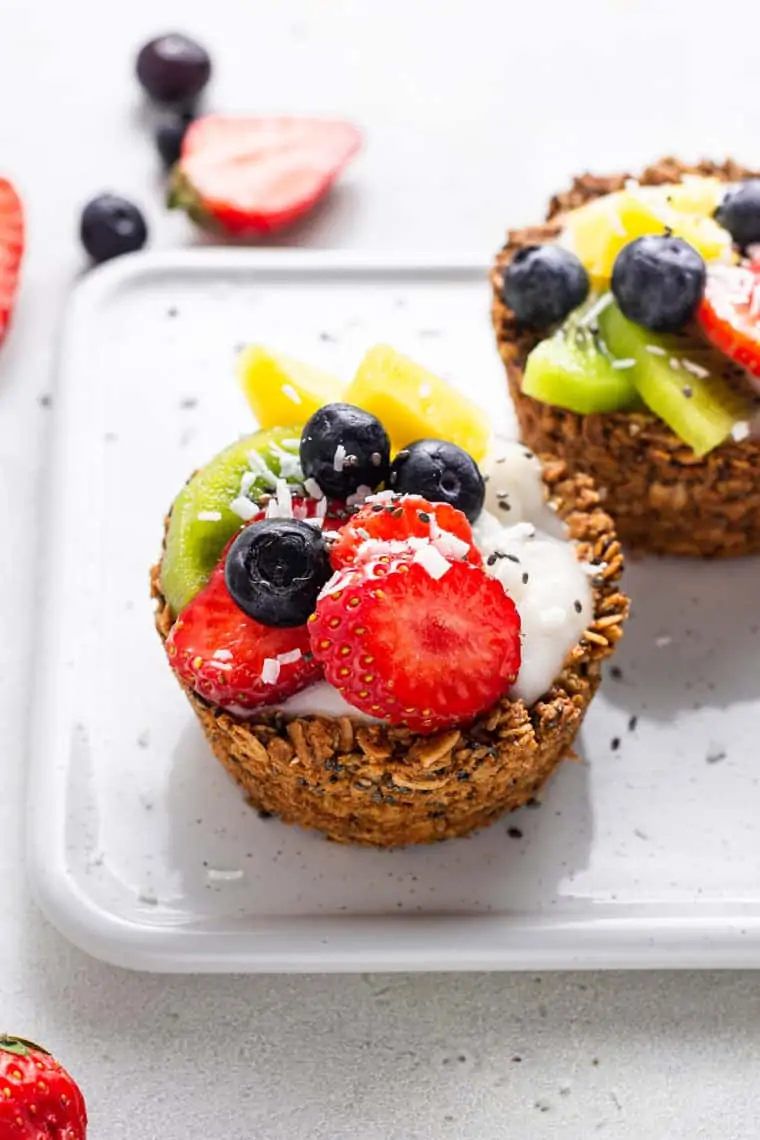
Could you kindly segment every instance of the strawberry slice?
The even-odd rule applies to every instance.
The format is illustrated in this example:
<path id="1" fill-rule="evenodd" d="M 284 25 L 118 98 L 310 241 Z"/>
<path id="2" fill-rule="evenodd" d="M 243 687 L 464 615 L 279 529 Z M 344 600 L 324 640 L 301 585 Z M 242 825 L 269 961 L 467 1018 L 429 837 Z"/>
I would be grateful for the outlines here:
<path id="1" fill-rule="evenodd" d="M 321 669 L 311 652 L 307 627 L 277 628 L 262 625 L 249 617 L 232 601 L 225 583 L 224 555 L 208 582 L 181 613 L 167 637 L 166 648 L 170 663 L 179 677 L 197 693 L 211 703 L 241 715 L 279 702 L 320 678 Z"/>
<path id="2" fill-rule="evenodd" d="M 291 224 L 307 212 L 329 189 L 360 146 L 361 136 L 357 128 L 345 121 L 290 117 L 242 117 L 211 115 L 193 121 L 184 138 L 181 158 L 172 175 L 168 205 L 185 209 L 199 224 L 219 228 L 231 234 L 268 233 Z"/>
<path id="3" fill-rule="evenodd" d="M 308 624 L 314 656 L 323 663 L 326 677 L 351 704 L 369 714 L 393 723 L 403 723 L 416 732 L 428 733 L 467 722 L 493 705 L 515 682 L 521 664 L 520 617 L 514 605 L 498 581 L 466 562 L 447 563 L 435 552 L 431 558 L 419 553 L 339 571 L 326 587 Z"/>
<path id="4" fill-rule="evenodd" d="M 17 288 L 20 267 L 24 245 L 24 221 L 22 204 L 18 195 L 11 183 L 4 179 L 0 179 L 0 344 L 6 334 L 11 316 Z"/>
<path id="5" fill-rule="evenodd" d="M 743 266 L 715 266 L 709 268 L 704 296 L 697 313 L 697 318 L 706 337 L 729 358 L 743 367 L 751 375 L 756 387 L 760 390 L 760 266 L 754 265 Z"/>
<path id="6" fill-rule="evenodd" d="M 482 556 L 474 544 L 471 527 L 464 514 L 450 505 L 443 503 L 433 504 L 418 495 L 392 496 L 383 495 L 380 501 L 364 504 L 342 529 L 331 549 L 331 564 L 337 569 L 386 554 L 401 554 L 405 544 L 413 554 L 415 545 L 421 545 L 421 540 L 431 541 L 445 557 L 466 561 L 478 566 L 482 565 Z M 378 544 L 392 544 L 383 549 Z"/>

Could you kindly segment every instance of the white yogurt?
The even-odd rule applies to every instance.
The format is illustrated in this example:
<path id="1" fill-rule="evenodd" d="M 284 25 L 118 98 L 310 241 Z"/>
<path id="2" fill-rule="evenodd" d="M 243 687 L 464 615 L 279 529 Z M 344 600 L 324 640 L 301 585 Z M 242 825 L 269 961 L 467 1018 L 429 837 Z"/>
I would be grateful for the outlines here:
<path id="1" fill-rule="evenodd" d="M 497 439 L 483 468 L 487 478 L 486 507 L 473 528 L 474 539 L 483 556 L 487 572 L 499 580 L 517 607 L 522 622 L 522 662 L 518 680 L 511 693 L 531 704 L 549 689 L 560 672 L 565 659 L 592 619 L 593 600 L 588 571 L 577 559 L 573 543 L 568 540 L 563 523 L 545 503 L 540 462 L 523 444 Z M 308 687 L 282 703 L 280 710 L 288 716 L 322 715 L 332 717 L 346 716 L 369 723 L 376 720 L 352 706 L 325 680 Z"/>

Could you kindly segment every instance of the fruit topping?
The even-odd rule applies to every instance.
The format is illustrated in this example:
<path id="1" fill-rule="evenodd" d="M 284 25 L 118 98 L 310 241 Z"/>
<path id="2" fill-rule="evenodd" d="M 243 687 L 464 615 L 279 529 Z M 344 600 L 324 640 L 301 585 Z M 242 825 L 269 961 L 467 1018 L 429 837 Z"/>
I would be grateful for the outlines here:
<path id="1" fill-rule="evenodd" d="M 611 290 L 623 314 L 636 323 L 656 332 L 676 332 L 683 328 L 695 313 L 705 287 L 706 269 L 704 260 L 694 248 L 681 238 L 667 235 L 652 235 L 639 238 L 624 246 L 616 258 L 612 275 Z"/>
<path id="2" fill-rule="evenodd" d="M 136 63 L 136 73 L 141 86 L 152 99 L 161 103 L 189 102 L 195 99 L 205 87 L 211 75 L 211 60 L 205 48 L 196 41 L 181 33 L 169 33 L 156 38 L 145 44 L 139 52 Z"/>
<path id="3" fill-rule="evenodd" d="M 635 239 L 647 235 L 663 235 L 669 232 L 688 241 L 706 261 L 731 259 L 731 235 L 711 217 L 720 199 L 721 187 L 716 179 L 695 177 L 678 184 L 644 187 L 633 184 L 624 190 L 602 196 L 568 213 L 565 218 L 565 239 L 587 269 L 595 287 L 600 289 L 608 287 L 615 261 L 622 248 Z"/>
<path id="4" fill-rule="evenodd" d="M 499 583 L 481 570 L 464 562 L 449 562 L 429 546 L 435 557 L 426 557 L 424 552 L 392 559 L 388 565 L 372 564 L 338 572 L 323 592 L 308 626 L 314 654 L 324 665 L 326 677 L 351 704 L 369 714 L 425 734 L 470 720 L 492 706 L 515 683 L 521 659 L 519 614 Z"/>
<path id="5" fill-rule="evenodd" d="M 527 246 L 517 251 L 505 272 L 501 293 L 503 301 L 513 311 L 519 323 L 534 328 L 543 328 L 559 323 L 586 300 L 589 292 L 589 279 L 585 268 L 577 256 L 561 246 L 553 244 Z"/>
<path id="6" fill-rule="evenodd" d="M 156 129 L 155 136 L 156 147 L 166 169 L 170 169 L 180 158 L 183 141 L 189 125 L 194 119 L 192 112 L 168 114 L 162 118 Z"/>
<path id="7" fill-rule="evenodd" d="M 298 458 L 300 427 L 282 427 L 266 432 L 259 432 L 236 442 L 217 455 L 193 476 L 175 499 L 167 531 L 161 574 L 162 590 L 173 611 L 179 613 L 208 580 L 228 541 L 243 524 L 256 516 L 262 496 L 276 492 L 278 478 L 299 486 L 303 478 Z"/>
<path id="8" fill-rule="evenodd" d="M 356 127 L 344 121 L 288 117 L 259 118 L 209 115 L 195 120 L 185 135 L 181 158 L 174 171 L 168 199 L 169 206 L 184 209 L 198 223 L 234 234 L 271 232 L 296 221 L 324 196 L 360 146 L 361 136 Z"/>
<path id="9" fill-rule="evenodd" d="M 0 1136 L 7 1140 L 85 1140 L 87 1132 L 87 1111 L 82 1093 L 74 1080 L 48 1052 L 32 1042 L 13 1036 L 0 1036 Z"/>
<path id="10" fill-rule="evenodd" d="M 358 493 L 368 494 L 388 478 L 390 458 L 390 441 L 382 424 L 373 414 L 346 403 L 332 403 L 319 408 L 308 420 L 303 430 L 300 445 L 300 458 L 302 470 L 307 479 L 313 479 L 325 495 L 345 500 Z"/>
<path id="11" fill-rule="evenodd" d="M 0 178 L 0 343 L 4 339 L 10 320 L 17 291 L 19 272 L 24 246 L 24 220 L 22 204 L 11 182 Z"/>
<path id="12" fill-rule="evenodd" d="M 614 356 L 631 359 L 634 363 L 627 373 L 648 408 L 663 420 L 680 439 L 691 447 L 697 456 L 703 456 L 729 437 L 737 422 L 748 419 L 748 404 L 728 386 L 720 373 L 725 364 L 720 355 L 692 337 L 656 335 L 627 319 L 615 305 L 609 305 L 599 315 L 600 332 Z"/>
<path id="13" fill-rule="evenodd" d="M 261 624 L 245 614 L 229 594 L 225 580 L 225 566 L 223 560 L 214 571 L 209 581 L 182 612 L 168 635 L 166 649 L 172 668 L 185 683 L 206 700 L 238 714 L 276 704 L 319 678 L 321 670 L 311 653 L 307 627 L 281 628 Z"/>
<path id="14" fill-rule="evenodd" d="M 482 510 L 485 497 L 485 484 L 478 466 L 469 454 L 455 444 L 437 439 L 423 439 L 410 444 L 399 452 L 392 463 L 388 480 L 390 488 L 399 493 L 420 495 L 433 502 L 446 503 L 463 513 L 470 522 L 474 522 Z"/>
<path id="15" fill-rule="evenodd" d="M 105 194 L 97 197 L 86 205 L 81 216 L 80 235 L 83 246 L 94 262 L 100 263 L 118 256 L 141 249 L 147 241 L 148 233 L 146 222 L 140 210 L 130 200 L 111 194 Z"/>
<path id="16" fill-rule="evenodd" d="M 479 463 L 485 456 L 491 434 L 489 418 L 482 409 L 442 379 L 387 345 L 377 345 L 369 350 L 361 363 L 354 379 L 343 396 L 346 401 L 373 413 L 384 425 L 390 436 L 394 452 L 421 438 L 437 438 L 449 440 L 464 449 Z"/>
<path id="17" fill-rule="evenodd" d="M 244 394 L 260 426 L 268 428 L 290 423 L 296 420 L 304 421 L 310 417 L 323 405 L 340 401 L 344 384 L 329 374 L 281 354 L 275 354 L 258 345 L 250 345 L 243 350 L 238 359 L 238 373 Z"/>
<path id="18" fill-rule="evenodd" d="M 225 574 L 227 587 L 233 600 L 248 616 L 265 625 L 283 628 L 303 625 L 314 610 L 318 594 L 332 573 L 327 547 L 321 531 L 305 520 L 271 518 L 249 524 L 234 540 L 227 554 Z"/>
<path id="19" fill-rule="evenodd" d="M 630 410 L 636 407 L 638 398 L 630 373 L 632 361 L 623 357 L 615 359 L 599 335 L 597 317 L 602 305 L 610 303 L 611 297 L 608 293 L 604 300 L 572 315 L 555 334 L 541 341 L 529 354 L 525 367 L 522 388 L 524 393 L 544 403 L 568 409 L 579 414 L 605 413 Z"/>
<path id="20" fill-rule="evenodd" d="M 704 296 L 698 312 L 698 320 L 707 338 L 728 357 L 744 368 L 756 381 L 760 380 L 760 266 L 737 267 L 716 267 L 709 272 Z"/>
<path id="21" fill-rule="evenodd" d="M 330 548 L 330 559 L 334 568 L 350 567 L 359 562 L 373 560 L 390 553 L 397 554 L 403 552 L 414 553 L 430 542 L 444 557 L 454 560 L 464 560 L 476 565 L 482 565 L 482 558 L 474 543 L 470 525 L 462 512 L 445 503 L 431 503 L 418 495 L 394 496 L 383 492 L 360 508 L 343 526 Z"/>
<path id="22" fill-rule="evenodd" d="M 728 230 L 735 243 L 743 250 L 752 244 L 760 242 L 760 179 L 748 179 L 729 190 L 716 211 L 717 221 Z"/>

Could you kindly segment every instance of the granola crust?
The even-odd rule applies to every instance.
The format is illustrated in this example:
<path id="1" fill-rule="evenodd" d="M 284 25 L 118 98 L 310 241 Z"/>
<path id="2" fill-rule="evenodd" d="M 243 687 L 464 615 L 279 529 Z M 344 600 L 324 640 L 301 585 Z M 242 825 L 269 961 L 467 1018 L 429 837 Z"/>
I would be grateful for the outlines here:
<path id="1" fill-rule="evenodd" d="M 577 543 L 578 557 L 600 568 L 593 581 L 594 619 L 549 692 L 531 707 L 505 698 L 471 725 L 430 736 L 419 736 L 403 727 L 316 716 L 289 719 L 272 712 L 246 721 L 224 711 L 182 686 L 214 753 L 256 809 L 304 827 L 317 829 L 335 841 L 383 847 L 399 847 L 465 835 L 529 801 L 570 751 L 587 708 L 600 683 L 602 661 L 611 654 L 622 633 L 629 603 L 619 586 L 624 561 L 611 518 L 601 506 L 592 480 L 584 475 L 569 476 L 564 462 L 549 458 L 543 469 L 547 492 Z M 151 570 L 151 589 L 157 603 L 156 626 L 164 641 L 175 619 L 160 590 L 160 563 Z"/>
<path id="2" fill-rule="evenodd" d="M 521 392 L 525 357 L 542 336 L 521 330 L 500 296 L 503 271 L 517 250 L 525 245 L 553 240 L 561 233 L 563 214 L 600 196 L 621 189 L 631 174 L 602 177 L 586 174 L 576 178 L 570 189 L 552 198 L 545 224 L 510 232 L 491 274 L 493 289 L 492 318 L 523 440 L 534 450 L 563 458 L 571 472 L 587 471 L 598 485 L 606 508 L 614 516 L 620 540 L 638 552 L 703 557 L 728 557 L 760 552 L 760 439 L 728 441 L 700 460 L 656 416 L 646 413 L 621 413 L 581 415 L 541 403 Z M 729 160 L 721 164 L 705 161 L 692 166 L 667 157 L 637 176 L 643 186 L 680 181 L 684 174 L 712 175 L 729 182 L 757 174 Z"/>

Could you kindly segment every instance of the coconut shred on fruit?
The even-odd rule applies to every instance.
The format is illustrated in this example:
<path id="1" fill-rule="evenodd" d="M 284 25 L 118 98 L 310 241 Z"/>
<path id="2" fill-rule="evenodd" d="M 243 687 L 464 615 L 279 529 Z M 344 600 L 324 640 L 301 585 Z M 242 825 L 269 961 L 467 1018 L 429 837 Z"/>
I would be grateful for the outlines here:
<path id="1" fill-rule="evenodd" d="M 643 187 L 634 182 L 566 213 L 558 241 L 520 248 L 504 271 L 500 294 L 520 326 L 542 336 L 525 361 L 523 392 L 541 402 L 581 414 L 648 411 L 660 418 L 697 457 L 705 456 L 725 442 L 738 441 L 760 432 L 760 178 L 729 185 L 711 177 L 687 176 L 679 183 Z"/>
<path id="2" fill-rule="evenodd" d="M 324 715 L 387 721 L 424 734 L 476 719 L 506 695 L 532 703 L 549 690 L 593 616 L 589 567 L 579 561 L 561 523 L 545 503 L 540 462 L 522 445 L 492 439 L 487 416 L 443 381 L 384 345 L 369 351 L 350 385 L 261 348 L 245 350 L 240 379 L 262 430 L 232 445 L 199 471 L 181 491 L 172 508 L 161 568 L 161 589 L 176 618 L 165 645 L 179 679 L 207 701 L 240 717 Z"/>

